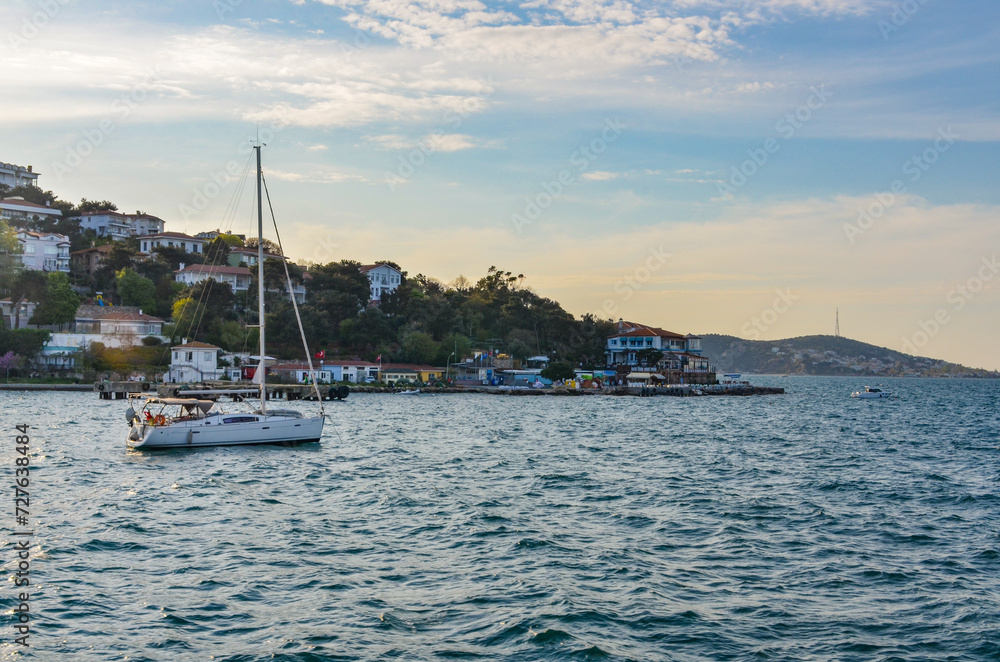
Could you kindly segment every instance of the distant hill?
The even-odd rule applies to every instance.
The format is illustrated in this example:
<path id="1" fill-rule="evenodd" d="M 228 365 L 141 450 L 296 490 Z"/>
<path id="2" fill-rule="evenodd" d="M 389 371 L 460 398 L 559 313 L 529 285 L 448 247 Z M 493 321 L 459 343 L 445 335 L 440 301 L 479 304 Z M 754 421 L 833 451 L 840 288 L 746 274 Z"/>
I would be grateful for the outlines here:
<path id="1" fill-rule="evenodd" d="M 999 377 L 1000 373 L 967 367 L 935 359 L 913 356 L 885 348 L 845 338 L 826 335 L 807 336 L 773 341 L 752 341 L 726 335 L 709 334 L 702 336 L 702 353 L 708 357 L 719 373 L 736 372 L 763 374 L 838 375 L 906 376 Z"/>

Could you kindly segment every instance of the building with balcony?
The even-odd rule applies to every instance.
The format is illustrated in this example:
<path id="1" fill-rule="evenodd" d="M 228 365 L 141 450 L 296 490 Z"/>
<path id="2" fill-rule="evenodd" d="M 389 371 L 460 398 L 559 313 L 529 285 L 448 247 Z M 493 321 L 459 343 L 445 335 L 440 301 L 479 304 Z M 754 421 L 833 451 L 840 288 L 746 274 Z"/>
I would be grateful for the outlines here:
<path id="1" fill-rule="evenodd" d="M 75 251 L 70 254 L 73 273 L 78 276 L 84 274 L 91 276 L 102 265 L 104 261 L 113 250 L 113 245 L 109 244 L 99 246 Z"/>
<path id="2" fill-rule="evenodd" d="M 657 352 L 663 353 L 656 365 L 657 370 L 667 383 L 680 384 L 714 384 L 716 380 L 715 372 L 707 357 L 701 356 L 701 338 L 690 334 L 683 335 L 655 327 L 625 321 L 619 319 L 616 332 L 608 337 L 605 352 L 608 365 L 628 368 L 650 363 L 645 358 Z"/>
<path id="3" fill-rule="evenodd" d="M 6 185 L 13 188 L 20 186 L 37 186 L 38 173 L 33 172 L 33 167 L 30 165 L 25 167 L 7 163 L 0 163 L 0 184 Z"/>
<path id="4" fill-rule="evenodd" d="M 138 236 L 141 251 L 148 254 L 158 247 L 176 247 L 193 254 L 203 254 L 205 245 L 208 243 L 206 240 L 192 237 L 183 233 L 173 232 L 161 232 L 153 234 Z"/>
<path id="5" fill-rule="evenodd" d="M 175 281 L 191 286 L 205 281 L 211 278 L 220 283 L 228 283 L 234 292 L 245 291 L 250 287 L 251 273 L 247 267 L 237 267 L 194 264 L 184 266 L 175 272 Z"/>
<path id="6" fill-rule="evenodd" d="M 22 225 L 28 221 L 36 218 L 41 219 L 58 219 L 62 217 L 62 211 L 48 206 L 27 201 L 20 197 L 11 197 L 0 199 L 0 218 L 17 225 Z"/>
<path id="7" fill-rule="evenodd" d="M 386 264 L 375 264 L 373 265 L 364 265 L 360 267 L 360 271 L 368 277 L 370 284 L 370 303 L 377 306 L 380 301 L 382 294 L 394 292 L 401 284 L 402 272 Z"/>
<path id="8" fill-rule="evenodd" d="M 99 237 L 105 237 L 118 241 L 122 241 L 130 237 L 163 233 L 165 224 L 163 220 L 151 215 L 138 211 L 134 214 L 126 214 L 115 211 L 84 212 L 79 218 L 81 229 L 91 230 Z"/>
<path id="9" fill-rule="evenodd" d="M 45 233 L 23 230 L 19 230 L 16 234 L 22 248 L 22 263 L 26 269 L 50 272 L 58 272 L 69 273 L 70 269 L 69 238 L 64 235 L 53 233 Z"/>

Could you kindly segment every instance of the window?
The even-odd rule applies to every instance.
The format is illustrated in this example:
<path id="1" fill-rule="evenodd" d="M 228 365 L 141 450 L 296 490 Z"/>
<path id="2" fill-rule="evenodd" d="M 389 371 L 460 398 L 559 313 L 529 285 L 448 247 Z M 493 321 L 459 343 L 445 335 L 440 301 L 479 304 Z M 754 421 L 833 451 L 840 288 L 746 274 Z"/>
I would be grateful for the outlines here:
<path id="1" fill-rule="evenodd" d="M 58 248 L 53 246 L 46 246 L 44 249 L 45 254 L 48 255 L 54 255 L 58 254 Z"/>
<path id="2" fill-rule="evenodd" d="M 212 353 L 207 351 L 203 353 L 203 357 L 205 362 L 210 362 L 212 357 Z"/>
<path id="3" fill-rule="evenodd" d="M 233 417 L 228 417 L 223 419 L 223 423 L 227 424 L 236 423 L 256 422 L 258 420 L 256 416 L 235 416 Z"/>
<path id="4" fill-rule="evenodd" d="M 193 359 L 193 352 L 186 352 L 185 360 L 190 363 Z"/>
<path id="5" fill-rule="evenodd" d="M 35 246 L 32 244 L 25 244 L 24 249 L 24 254 L 34 254 L 35 252 Z"/>

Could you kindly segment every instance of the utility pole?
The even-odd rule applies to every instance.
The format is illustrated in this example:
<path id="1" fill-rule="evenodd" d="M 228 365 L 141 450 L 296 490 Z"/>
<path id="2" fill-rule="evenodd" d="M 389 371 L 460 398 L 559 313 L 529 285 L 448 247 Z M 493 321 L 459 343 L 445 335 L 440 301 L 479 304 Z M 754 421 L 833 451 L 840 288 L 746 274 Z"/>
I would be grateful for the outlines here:
<path id="1" fill-rule="evenodd" d="M 840 336 L 839 317 L 839 308 L 836 309 L 835 326 L 835 337 L 839 338 Z"/>

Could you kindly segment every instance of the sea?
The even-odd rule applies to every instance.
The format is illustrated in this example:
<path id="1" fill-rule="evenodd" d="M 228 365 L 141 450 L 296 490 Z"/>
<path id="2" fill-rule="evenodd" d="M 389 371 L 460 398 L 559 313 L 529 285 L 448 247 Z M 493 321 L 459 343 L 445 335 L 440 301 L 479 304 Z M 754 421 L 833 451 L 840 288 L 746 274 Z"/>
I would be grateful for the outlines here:
<path id="1" fill-rule="evenodd" d="M 988 380 L 750 377 L 753 384 L 785 387 L 785 395 L 741 397 L 504 397 L 478 394 L 352 395 L 345 401 L 324 403 L 329 419 L 320 444 L 134 452 L 126 450 L 125 401 L 101 401 L 95 393 L 0 392 L 3 434 L 2 592 L 0 658 L 64 661 L 449 660 L 529 661 L 542 660 L 698 661 L 705 660 L 1000 660 L 1000 382 Z M 29 425 L 30 503 L 23 523 L 14 521 L 18 423 Z M 19 532 L 30 531 L 28 587 L 17 587 Z M 893 391 L 892 400 L 856 400 L 849 393 L 868 384 Z M 28 638 L 17 642 L 22 603 L 29 609 Z M 317 403 L 295 402 L 291 406 L 314 412 Z"/>

